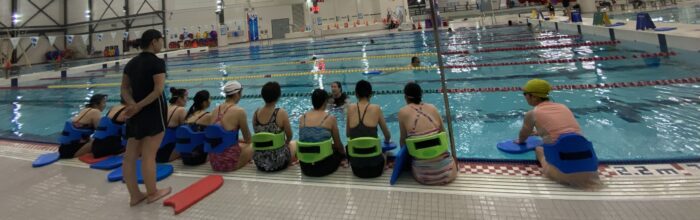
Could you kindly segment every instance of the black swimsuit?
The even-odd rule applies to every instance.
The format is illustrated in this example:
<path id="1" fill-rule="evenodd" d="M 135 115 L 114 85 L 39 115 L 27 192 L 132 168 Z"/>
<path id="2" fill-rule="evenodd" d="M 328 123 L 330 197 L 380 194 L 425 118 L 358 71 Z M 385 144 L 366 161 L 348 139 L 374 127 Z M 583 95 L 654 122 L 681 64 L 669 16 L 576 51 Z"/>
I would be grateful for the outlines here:
<path id="1" fill-rule="evenodd" d="M 350 162 L 352 170 L 354 175 L 361 178 L 372 178 L 377 177 L 382 175 L 384 169 L 385 161 L 384 156 L 380 155 L 373 157 L 363 157 L 353 158 L 348 153 L 348 158 Z M 364 124 L 364 119 L 368 108 L 370 104 L 368 103 L 364 111 L 364 115 L 360 110 L 359 104 L 360 103 L 356 104 L 359 118 L 359 122 L 357 126 L 349 129 L 348 133 L 349 139 L 364 137 L 378 137 L 377 132 L 377 127 L 369 127 Z"/>
<path id="2" fill-rule="evenodd" d="M 123 152 L 125 148 L 121 145 L 122 136 L 120 131 L 119 135 L 106 137 L 105 139 L 100 139 L 94 138 L 92 147 L 92 153 L 95 158 L 98 158 L 111 155 L 115 155 Z M 116 120 L 120 115 L 125 108 L 121 108 L 111 119 L 112 123 L 123 126 L 124 122 L 119 122 Z M 106 114 L 109 115 L 109 112 Z"/>
<path id="3" fill-rule="evenodd" d="M 159 148 L 156 155 L 156 162 L 159 163 L 165 163 L 170 162 L 170 158 L 174 149 L 175 149 L 175 142 L 173 142 L 165 145 Z M 175 107 L 170 114 L 170 117 L 166 120 L 166 125 L 169 125 L 171 120 L 174 115 L 175 111 L 181 107 Z M 170 131 L 168 132 L 175 132 L 177 128 L 177 126 L 175 127 L 168 127 L 165 129 Z"/>

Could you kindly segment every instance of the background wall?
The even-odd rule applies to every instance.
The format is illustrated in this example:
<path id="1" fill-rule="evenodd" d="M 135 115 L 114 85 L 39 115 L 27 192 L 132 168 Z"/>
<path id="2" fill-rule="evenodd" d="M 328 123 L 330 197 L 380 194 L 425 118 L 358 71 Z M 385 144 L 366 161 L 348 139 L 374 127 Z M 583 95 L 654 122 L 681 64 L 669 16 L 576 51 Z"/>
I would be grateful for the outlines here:
<path id="1" fill-rule="evenodd" d="M 57 37 L 55 44 L 56 48 L 49 44 L 45 36 L 41 38 L 37 47 L 29 49 L 27 55 L 19 48 L 16 55 L 23 57 L 17 64 L 46 62 L 44 56 L 46 52 L 57 48 L 62 50 L 66 48 L 73 50 L 78 57 L 88 57 L 88 43 L 92 43 L 93 51 L 101 51 L 107 46 L 118 45 L 123 52 L 124 29 L 130 24 L 128 39 L 136 39 L 147 29 L 157 29 L 165 33 L 161 18 L 153 12 L 161 10 L 162 0 L 93 0 L 92 11 L 88 10 L 88 0 L 56 0 L 43 10 L 59 23 L 57 24 L 44 14 L 40 13 L 30 20 L 20 22 L 19 25 L 34 26 L 41 26 L 47 29 L 65 28 L 66 33 L 75 37 L 71 45 L 64 45 L 65 35 L 64 31 L 46 31 L 30 33 L 17 32 L 18 36 L 24 37 L 20 44 L 26 48 L 29 44 L 29 37 L 49 35 Z M 338 19 L 341 26 L 349 18 L 351 23 L 358 20 L 358 12 L 364 16 L 361 22 L 368 21 L 372 23 L 385 17 L 388 9 L 394 10 L 395 6 L 407 6 L 406 0 L 326 0 L 320 3 L 320 14 L 312 14 L 309 9 L 311 5 L 311 0 L 224 0 L 224 23 L 231 31 L 240 30 L 240 38 L 228 38 L 228 43 L 247 42 L 246 12 L 255 12 L 260 19 L 258 29 L 262 32 L 267 31 L 268 35 L 260 34 L 261 38 L 272 38 L 271 21 L 275 19 L 289 18 L 289 24 L 293 26 L 292 4 L 303 4 L 305 25 L 312 27 L 318 16 L 325 20 L 324 24 L 334 24 Z M 165 30 L 168 30 L 168 35 L 179 35 L 185 27 L 188 32 L 208 31 L 213 28 L 220 32 L 218 16 L 215 12 L 217 0 L 164 0 Z M 10 25 L 12 21 L 11 7 L 1 7 L 11 5 L 11 0 L 0 0 L 0 29 Z M 18 14 L 22 14 L 21 20 L 27 20 L 39 10 L 25 0 L 18 0 Z M 0 33 L 0 55 L 12 53 L 8 33 Z M 88 42 L 82 40 L 83 36 L 89 32 L 90 19 L 94 20 L 107 19 L 97 23 L 93 23 L 94 33 L 87 38 Z M 32 0 L 41 8 L 51 0 Z M 291 26 L 290 31 L 294 32 L 301 31 L 302 27 Z M 63 3 L 67 2 L 67 12 L 63 12 Z M 127 8 L 129 16 L 136 16 L 126 20 Z M 64 24 L 64 16 L 68 24 Z M 101 33 L 102 39 L 97 38 Z"/>

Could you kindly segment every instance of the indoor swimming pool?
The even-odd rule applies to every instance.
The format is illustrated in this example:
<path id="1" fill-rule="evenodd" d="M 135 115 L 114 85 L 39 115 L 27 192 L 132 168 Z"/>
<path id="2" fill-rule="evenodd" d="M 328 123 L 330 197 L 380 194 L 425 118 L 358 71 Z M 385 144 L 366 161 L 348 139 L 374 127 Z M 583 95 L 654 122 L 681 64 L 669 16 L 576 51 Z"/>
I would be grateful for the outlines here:
<path id="1" fill-rule="evenodd" d="M 599 158 L 604 161 L 656 160 L 700 157 L 700 119 L 697 114 L 700 109 L 700 85 L 690 83 L 670 83 L 619 88 L 580 88 L 586 85 L 645 81 L 658 82 L 665 80 L 695 78 L 700 65 L 679 59 L 685 52 L 662 54 L 637 48 L 628 42 L 612 42 L 608 39 L 520 26 L 492 26 L 484 29 L 456 29 L 454 33 L 440 32 L 441 38 L 451 117 L 446 119 L 432 31 L 426 31 L 326 39 L 281 44 L 219 49 L 189 56 L 168 57 L 167 62 L 168 74 L 166 87 L 187 88 L 191 97 L 199 90 L 208 90 L 214 97 L 213 107 L 223 101 L 220 88 L 229 80 L 236 79 L 242 83 L 244 97 L 239 104 L 248 111 L 249 123 L 255 109 L 264 104 L 259 96 L 261 87 L 267 80 L 281 83 L 283 96 L 277 104 L 289 112 L 296 139 L 299 117 L 311 108 L 310 91 L 321 86 L 330 92 L 330 82 L 339 81 L 345 92 L 353 92 L 356 81 L 366 79 L 372 83 L 375 93 L 371 101 L 382 106 L 394 142 L 399 140 L 397 112 L 405 103 L 401 90 L 408 81 L 418 82 L 425 91 L 423 100 L 439 108 L 445 120 L 452 120 L 457 153 L 459 158 L 493 160 L 533 160 L 534 153 L 514 155 L 501 152 L 494 147 L 498 141 L 515 138 L 520 128 L 524 112 L 530 109 L 520 92 L 502 88 L 520 87 L 530 78 L 542 78 L 554 85 L 575 85 L 552 93 L 554 100 L 571 107 L 586 137 L 593 142 Z M 0 100 L 7 105 L 0 113 L 0 119 L 10 123 L 0 123 L 0 136 L 28 140 L 56 142 L 64 122 L 78 111 L 93 94 L 102 93 L 110 95 L 108 105 L 118 102 L 120 71 L 112 69 L 91 72 L 89 77 L 38 80 L 29 84 L 45 87 L 32 89 L 0 90 Z M 330 111 L 339 118 L 340 134 L 345 144 L 345 121 L 342 108 Z M 325 61 L 326 72 L 311 72 L 315 65 L 309 59 L 315 56 Z M 415 70 L 407 67 L 412 56 L 419 56 L 424 67 Z M 381 70 L 383 74 L 369 75 L 363 73 Z"/>

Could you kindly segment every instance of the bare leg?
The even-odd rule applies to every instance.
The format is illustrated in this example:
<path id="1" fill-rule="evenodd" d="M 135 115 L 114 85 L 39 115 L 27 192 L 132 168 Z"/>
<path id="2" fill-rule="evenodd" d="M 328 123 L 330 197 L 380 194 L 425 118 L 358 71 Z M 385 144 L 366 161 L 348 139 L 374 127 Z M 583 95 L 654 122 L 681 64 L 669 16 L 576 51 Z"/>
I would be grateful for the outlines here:
<path id="1" fill-rule="evenodd" d="M 156 162 L 155 160 L 157 152 L 161 142 L 164 135 L 164 131 L 156 135 L 142 138 L 142 149 L 141 147 L 142 160 L 141 164 L 142 174 L 148 197 L 148 203 L 151 203 L 161 198 L 170 193 L 171 189 L 170 187 L 164 189 L 158 190 L 156 184 Z"/>
<path id="2" fill-rule="evenodd" d="M 74 157 L 79 157 L 84 155 L 88 153 L 91 153 L 92 147 L 93 139 L 90 139 L 87 143 L 82 146 L 74 155 Z"/>
<path id="3" fill-rule="evenodd" d="M 239 147 L 241 147 L 241 154 L 240 156 L 237 164 L 235 170 L 239 169 L 243 167 L 248 164 L 251 160 L 254 152 L 251 145 L 249 144 L 239 144 Z"/>
<path id="4" fill-rule="evenodd" d="M 126 152 L 125 152 L 122 166 L 123 172 L 123 178 L 125 182 L 130 195 L 130 206 L 135 206 L 146 198 L 146 194 L 141 192 L 138 186 L 136 175 L 136 160 L 140 155 L 141 141 L 137 140 L 133 138 L 130 138 L 127 143 Z"/>

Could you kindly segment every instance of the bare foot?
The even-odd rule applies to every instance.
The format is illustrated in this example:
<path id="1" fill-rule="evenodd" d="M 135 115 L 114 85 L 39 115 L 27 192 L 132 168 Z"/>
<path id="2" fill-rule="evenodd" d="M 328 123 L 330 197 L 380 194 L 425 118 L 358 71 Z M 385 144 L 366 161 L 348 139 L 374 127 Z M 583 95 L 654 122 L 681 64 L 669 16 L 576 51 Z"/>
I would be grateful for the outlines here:
<path id="1" fill-rule="evenodd" d="M 154 202 L 162 198 L 171 193 L 171 187 L 166 187 L 168 188 L 158 190 L 155 194 L 149 195 L 148 194 L 148 198 L 147 203 L 149 204 Z"/>
<path id="2" fill-rule="evenodd" d="M 147 195 L 143 193 L 138 193 L 140 194 L 134 197 L 132 196 L 130 200 L 130 207 L 136 206 L 137 205 L 143 201 L 147 198 Z"/>

